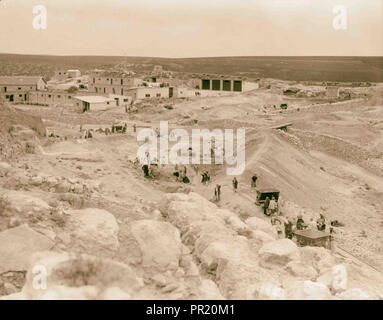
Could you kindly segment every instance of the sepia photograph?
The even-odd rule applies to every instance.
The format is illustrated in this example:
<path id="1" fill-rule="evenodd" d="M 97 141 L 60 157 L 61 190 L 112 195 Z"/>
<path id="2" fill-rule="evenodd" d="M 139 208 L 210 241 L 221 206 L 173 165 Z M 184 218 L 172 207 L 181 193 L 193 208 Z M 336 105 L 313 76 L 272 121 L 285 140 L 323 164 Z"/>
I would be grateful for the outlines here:
<path id="1" fill-rule="evenodd" d="M 383 300 L 383 0 L 4 0 L 0 0 L 0 307 L 11 300 L 125 300 L 133 309 L 140 305 L 137 318 L 245 319 L 243 301 L 286 300 Z"/>

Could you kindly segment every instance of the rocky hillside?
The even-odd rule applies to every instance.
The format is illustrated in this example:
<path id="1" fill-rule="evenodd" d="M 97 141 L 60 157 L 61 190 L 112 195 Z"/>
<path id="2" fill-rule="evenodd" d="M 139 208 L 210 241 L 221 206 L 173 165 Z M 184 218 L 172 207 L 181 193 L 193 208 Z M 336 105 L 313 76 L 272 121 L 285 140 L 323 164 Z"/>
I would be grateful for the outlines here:
<path id="1" fill-rule="evenodd" d="M 35 145 L 36 136 L 45 136 L 45 127 L 41 119 L 37 117 L 15 109 L 10 107 L 5 103 L 0 103 L 0 159 L 9 159 L 25 152 L 33 152 Z"/>

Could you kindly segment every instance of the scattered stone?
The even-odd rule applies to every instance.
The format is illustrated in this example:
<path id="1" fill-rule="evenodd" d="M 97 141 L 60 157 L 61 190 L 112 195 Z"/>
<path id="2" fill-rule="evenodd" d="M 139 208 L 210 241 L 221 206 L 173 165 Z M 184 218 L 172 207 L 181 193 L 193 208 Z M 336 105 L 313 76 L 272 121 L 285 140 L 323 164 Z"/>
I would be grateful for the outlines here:
<path id="1" fill-rule="evenodd" d="M 163 275 L 162 274 L 158 274 L 152 277 L 152 279 L 156 285 L 158 287 L 162 288 L 166 286 L 168 282 L 167 278 Z"/>
<path id="2" fill-rule="evenodd" d="M 61 182 L 55 186 L 56 193 L 65 193 L 69 192 L 71 188 L 71 184 L 70 183 L 66 181 L 63 181 Z"/>
<path id="3" fill-rule="evenodd" d="M 12 168 L 8 163 L 4 162 L 0 162 L 0 177 L 5 177 L 11 172 Z"/>

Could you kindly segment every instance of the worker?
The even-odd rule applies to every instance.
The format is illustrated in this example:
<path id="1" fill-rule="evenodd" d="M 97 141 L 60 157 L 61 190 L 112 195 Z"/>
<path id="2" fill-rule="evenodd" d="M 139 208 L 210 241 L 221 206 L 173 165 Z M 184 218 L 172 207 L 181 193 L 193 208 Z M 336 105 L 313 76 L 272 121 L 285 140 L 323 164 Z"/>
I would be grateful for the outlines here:
<path id="1" fill-rule="evenodd" d="M 270 198 L 268 197 L 266 197 L 264 204 L 264 214 L 267 215 L 268 215 L 268 210 L 270 202 Z"/>
<path id="2" fill-rule="evenodd" d="M 135 134 L 136 132 L 136 124 L 133 124 L 133 130 Z"/>
<path id="3" fill-rule="evenodd" d="M 272 198 L 270 202 L 268 207 L 270 212 L 270 214 L 272 214 L 276 213 L 278 205 L 277 204 L 276 200 L 274 196 L 272 196 Z"/>
<path id="4" fill-rule="evenodd" d="M 216 202 L 219 202 L 220 200 L 221 191 L 221 187 L 218 183 L 215 188 L 215 196 Z"/>
<path id="5" fill-rule="evenodd" d="M 127 129 L 127 123 L 125 123 L 122 131 L 124 133 L 126 133 Z"/>
<path id="6" fill-rule="evenodd" d="M 299 215 L 296 223 L 296 229 L 299 230 L 304 230 L 306 226 L 303 219 L 302 215 Z"/>
<path id="7" fill-rule="evenodd" d="M 210 177 L 208 171 L 205 171 L 202 175 L 202 181 L 200 181 L 204 184 L 208 183 L 210 181 Z"/>
<path id="8" fill-rule="evenodd" d="M 142 166 L 142 169 L 144 172 L 145 177 L 149 177 L 149 166 L 145 164 L 145 165 Z"/>
<path id="9" fill-rule="evenodd" d="M 238 184 L 238 179 L 237 181 L 236 177 L 234 177 L 233 182 L 232 180 L 234 191 L 235 192 L 237 192 Z"/>
<path id="10" fill-rule="evenodd" d="M 289 239 L 292 239 L 293 238 L 292 223 L 288 218 L 287 220 L 284 224 L 285 228 L 285 237 Z"/>
<path id="11" fill-rule="evenodd" d="M 320 231 L 325 231 L 326 227 L 325 216 L 324 218 L 323 214 L 320 214 L 320 218 L 317 221 L 317 229 Z"/>
<path id="12" fill-rule="evenodd" d="M 280 220 L 275 220 L 275 222 L 274 226 L 277 232 L 278 236 L 279 239 L 283 238 L 283 235 L 282 224 Z"/>
<path id="13" fill-rule="evenodd" d="M 251 179 L 252 180 L 251 184 L 252 188 L 256 188 L 256 182 L 258 178 L 256 174 L 254 174 Z"/>

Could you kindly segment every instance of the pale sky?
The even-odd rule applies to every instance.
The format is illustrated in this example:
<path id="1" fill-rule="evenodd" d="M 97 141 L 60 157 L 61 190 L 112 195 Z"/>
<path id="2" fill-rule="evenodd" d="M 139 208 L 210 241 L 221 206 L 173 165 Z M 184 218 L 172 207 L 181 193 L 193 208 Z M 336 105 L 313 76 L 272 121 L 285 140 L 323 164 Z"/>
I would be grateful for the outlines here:
<path id="1" fill-rule="evenodd" d="M 169 57 L 247 56 L 273 55 L 278 56 L 300 55 L 359 56 L 383 56 L 383 0 L 133 0 L 0 0 L 0 53 L 68 55 L 103 55 Z M 35 30 L 32 25 L 34 17 L 32 10 L 35 5 L 45 5 L 47 9 L 47 30 Z M 346 30 L 334 30 L 333 25 L 334 14 L 332 9 L 337 5 L 345 5 L 348 14 Z"/>

